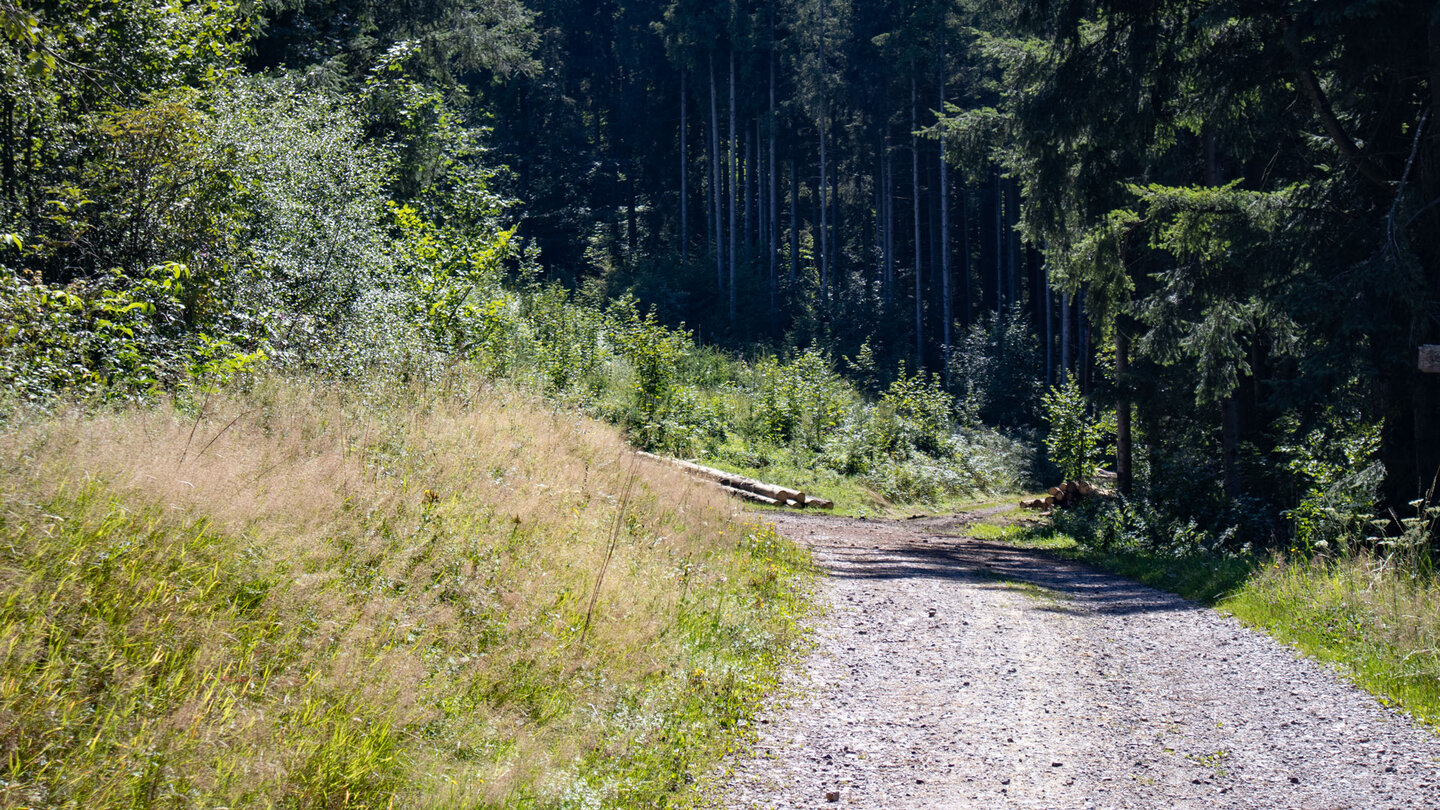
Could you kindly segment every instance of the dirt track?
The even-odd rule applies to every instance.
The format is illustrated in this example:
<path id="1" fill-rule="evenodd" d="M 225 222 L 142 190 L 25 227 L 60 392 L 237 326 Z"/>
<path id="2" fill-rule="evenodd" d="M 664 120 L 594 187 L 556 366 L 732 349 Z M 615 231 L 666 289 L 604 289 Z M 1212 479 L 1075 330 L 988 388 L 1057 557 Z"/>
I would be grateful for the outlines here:
<path id="1" fill-rule="evenodd" d="M 1440 808 L 1440 736 L 1411 724 L 1321 666 L 1211 610 L 1118 578 L 1001 544 L 957 538 L 966 518 L 889 522 L 784 514 L 773 517 L 782 532 L 810 546 L 830 574 L 820 593 L 831 611 L 817 626 L 818 644 L 770 715 L 761 718 L 757 749 L 733 761 L 715 800 L 725 807 L 992 808 Z"/>

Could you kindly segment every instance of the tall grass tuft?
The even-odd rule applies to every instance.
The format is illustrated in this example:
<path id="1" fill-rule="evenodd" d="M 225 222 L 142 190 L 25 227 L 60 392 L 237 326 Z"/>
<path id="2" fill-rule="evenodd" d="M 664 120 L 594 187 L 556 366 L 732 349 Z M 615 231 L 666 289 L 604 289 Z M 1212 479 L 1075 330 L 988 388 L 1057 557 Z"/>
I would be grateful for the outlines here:
<path id="1" fill-rule="evenodd" d="M 629 502 L 622 502 L 632 455 L 614 430 L 567 411 L 548 409 L 504 389 L 449 386 L 444 394 L 346 389 L 270 380 L 245 393 L 217 394 L 197 416 L 179 407 L 44 417 L 0 434 L 0 806 L 560 807 L 666 805 L 714 761 L 795 646 L 807 564 L 802 553 L 765 527 L 746 523 L 720 495 L 648 464 L 635 468 Z M 579 644 L 590 598 L 594 613 L 585 643 Z"/>

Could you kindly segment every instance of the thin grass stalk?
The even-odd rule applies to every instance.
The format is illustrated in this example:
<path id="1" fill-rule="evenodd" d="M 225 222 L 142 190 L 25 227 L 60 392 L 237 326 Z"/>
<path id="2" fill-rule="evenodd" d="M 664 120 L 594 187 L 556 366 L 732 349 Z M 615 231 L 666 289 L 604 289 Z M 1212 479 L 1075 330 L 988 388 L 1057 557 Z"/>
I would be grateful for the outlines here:
<path id="1" fill-rule="evenodd" d="M 593 618 L 593 614 L 605 576 L 617 545 L 623 521 L 633 490 L 638 471 L 639 454 L 632 454 L 631 464 L 627 474 L 626 481 L 617 513 L 611 529 L 606 552 L 598 572 L 595 585 L 587 607 L 586 615 L 578 645 L 576 651 L 583 651 L 585 643 Z"/>

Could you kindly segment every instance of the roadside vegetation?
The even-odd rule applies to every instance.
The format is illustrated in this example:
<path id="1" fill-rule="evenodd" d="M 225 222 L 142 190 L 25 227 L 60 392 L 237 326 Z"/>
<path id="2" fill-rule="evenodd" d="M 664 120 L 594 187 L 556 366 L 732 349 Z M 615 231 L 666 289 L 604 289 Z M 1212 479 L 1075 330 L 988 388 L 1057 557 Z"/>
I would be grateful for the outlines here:
<path id="1" fill-rule="evenodd" d="M 248 391 L 88 415 L 68 411 L 14 425 L 0 439 L 0 581 L 0 715 L 7 731 L 2 806 L 586 807 L 664 805 L 710 767 L 736 737 L 801 641 L 795 622 L 806 611 L 807 556 L 710 489 L 640 463 L 614 430 L 568 410 L 545 408 L 511 391 L 459 379 L 439 388 L 370 390 L 266 378 Z"/>

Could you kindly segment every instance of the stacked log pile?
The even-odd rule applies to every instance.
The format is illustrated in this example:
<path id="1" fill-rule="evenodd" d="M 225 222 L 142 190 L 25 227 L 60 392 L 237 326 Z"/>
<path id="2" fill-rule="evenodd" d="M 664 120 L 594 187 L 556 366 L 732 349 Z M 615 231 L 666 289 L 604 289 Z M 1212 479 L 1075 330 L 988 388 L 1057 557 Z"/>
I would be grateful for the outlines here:
<path id="1" fill-rule="evenodd" d="M 834 505 L 831 501 L 806 494 L 802 491 L 765 482 L 686 461 L 640 452 L 640 456 L 651 461 L 671 466 L 693 477 L 714 483 L 729 495 L 751 502 L 794 508 L 809 508 L 832 509 Z"/>
<path id="2" fill-rule="evenodd" d="M 1021 505 L 1026 508 L 1039 509 L 1072 507 L 1089 497 L 1097 495 L 1107 497 L 1113 495 L 1112 491 L 1100 489 L 1085 481 L 1067 481 L 1060 485 L 1049 488 L 1046 496 L 1021 500 Z"/>

